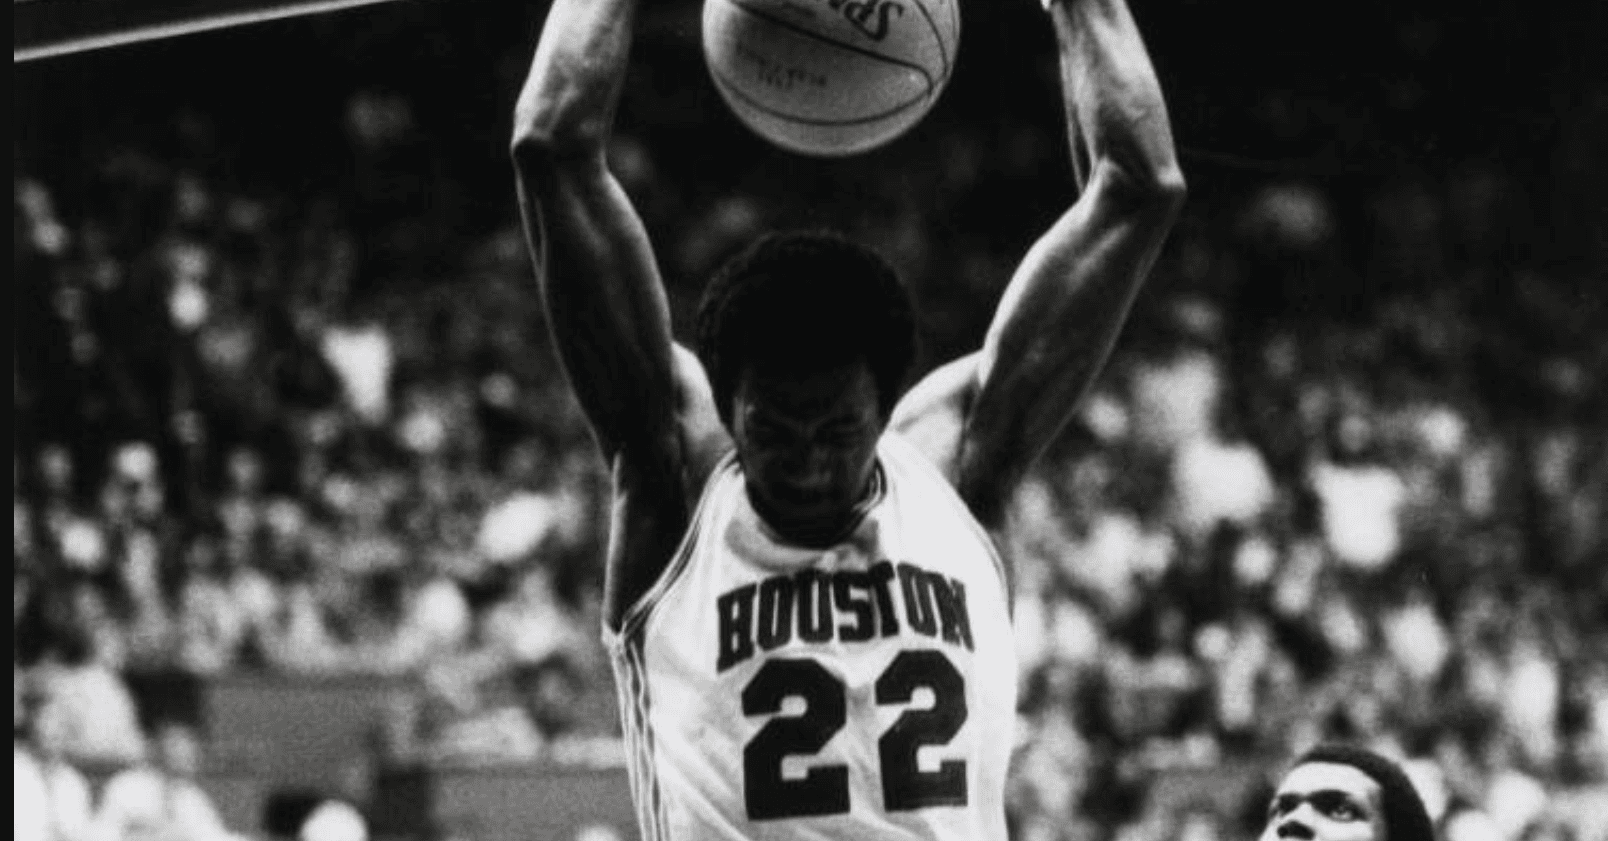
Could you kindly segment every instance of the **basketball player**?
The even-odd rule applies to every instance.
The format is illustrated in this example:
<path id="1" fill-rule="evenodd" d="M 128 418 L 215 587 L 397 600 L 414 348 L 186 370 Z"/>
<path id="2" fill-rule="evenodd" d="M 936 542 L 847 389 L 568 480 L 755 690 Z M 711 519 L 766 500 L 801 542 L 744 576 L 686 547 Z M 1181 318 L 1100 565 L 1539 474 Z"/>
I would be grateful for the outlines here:
<path id="1" fill-rule="evenodd" d="M 1302 841 L 1433 841 L 1433 827 L 1426 808 L 1409 778 L 1394 762 L 1370 751 L 1343 744 L 1320 745 L 1299 758 L 1285 775 L 1269 807 L 1268 820 L 1260 841 L 1295 839 Z"/>
<path id="2" fill-rule="evenodd" d="M 890 268 L 870 250 L 835 236 L 792 232 L 767 235 L 715 274 L 699 312 L 697 355 L 673 342 L 664 292 L 644 227 L 606 165 L 605 150 L 626 64 L 637 0 L 554 0 L 516 111 L 512 149 L 528 239 L 559 354 L 612 473 L 614 499 L 604 587 L 604 635 L 615 661 L 642 835 L 647 839 L 940 839 L 1005 841 L 1003 790 L 1013 735 L 1017 679 L 1005 573 L 991 540 L 1015 485 L 1065 424 L 1100 369 L 1185 194 L 1158 83 L 1124 0 L 1051 0 L 1046 11 L 1058 39 L 1078 199 L 1029 251 L 1007 287 L 981 350 L 942 366 L 901 396 L 914 338 L 910 302 Z"/>

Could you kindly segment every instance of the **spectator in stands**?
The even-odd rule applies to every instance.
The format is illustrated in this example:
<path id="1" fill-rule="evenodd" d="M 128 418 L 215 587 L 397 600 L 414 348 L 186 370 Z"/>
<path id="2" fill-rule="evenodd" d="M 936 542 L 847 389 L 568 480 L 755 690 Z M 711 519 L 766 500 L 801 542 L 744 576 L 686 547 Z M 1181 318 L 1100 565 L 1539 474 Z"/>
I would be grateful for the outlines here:
<path id="1" fill-rule="evenodd" d="M 1382 446 L 1365 398 L 1353 395 L 1348 402 L 1362 406 L 1341 408 L 1332 421 L 1329 452 L 1310 467 L 1308 481 L 1321 503 L 1322 529 L 1336 560 L 1349 567 L 1365 571 L 1377 570 L 1394 560 L 1401 545 L 1401 509 L 1407 489 L 1396 469 L 1379 455 Z"/>
<path id="2" fill-rule="evenodd" d="M 117 764 L 135 761 L 143 754 L 143 741 L 139 729 L 134 700 L 120 674 L 95 654 L 97 629 L 90 624 L 105 618 L 84 614 L 83 605 L 57 595 L 50 600 L 55 607 L 47 610 L 57 615 L 49 622 L 49 637 L 42 660 L 30 670 L 40 689 L 40 706 L 34 714 L 54 736 L 63 754 L 75 762 Z"/>
<path id="3" fill-rule="evenodd" d="M 31 737 L 26 741 L 17 741 L 14 745 L 16 837 L 20 841 L 92 841 L 94 827 L 89 784 L 83 774 L 68 761 L 65 750 L 69 745 L 59 716 L 25 715 L 22 729 Z"/>
<path id="4" fill-rule="evenodd" d="M 508 677 L 499 673 L 489 677 L 471 674 L 433 675 L 432 693 L 421 716 L 422 739 L 428 744 L 424 751 L 432 760 L 451 763 L 477 762 L 530 762 L 541 758 L 549 746 L 542 733 L 519 702 Z"/>
<path id="5" fill-rule="evenodd" d="M 116 558 L 121 600 L 118 625 L 125 638 L 129 668 L 133 670 L 159 670 L 170 666 L 178 638 L 178 631 L 163 565 L 165 549 L 155 529 L 138 527 L 123 535 Z"/>
<path id="6" fill-rule="evenodd" d="M 547 563 L 533 563 L 514 573 L 517 577 L 511 596 L 485 613 L 481 634 L 491 648 L 512 663 L 532 664 L 582 644 L 573 609 L 557 594 L 553 570 Z"/>
<path id="7" fill-rule="evenodd" d="M 296 534 L 271 538 L 266 570 L 260 570 L 253 564 L 237 565 L 231 560 L 232 578 L 238 584 L 233 590 L 244 606 L 257 608 L 251 614 L 261 621 L 253 634 L 267 663 L 274 669 L 288 674 L 336 674 L 344 670 L 348 660 L 334 627 L 334 618 L 344 594 L 346 578 L 332 563 L 319 544 L 324 536 L 310 525 L 302 525 Z M 266 572 L 269 578 L 264 581 L 259 572 Z"/>
<path id="8" fill-rule="evenodd" d="M 1296 761 L 1280 783 L 1270 805 L 1262 840 L 1301 839 L 1308 841 L 1434 841 L 1433 827 L 1424 804 L 1410 780 L 1398 764 L 1376 753 L 1349 745 L 1329 743 L 1310 750 Z"/>
<path id="9" fill-rule="evenodd" d="M 308 816 L 296 834 L 297 841 L 368 841 L 368 825 L 360 811 L 351 804 L 343 800 L 327 800 L 318 804 Z"/>
<path id="10" fill-rule="evenodd" d="M 179 599 L 179 616 L 180 630 L 177 657 L 178 666 L 193 675 L 216 675 L 233 666 L 250 629 L 249 623 L 255 613 L 235 598 L 223 552 L 214 536 L 204 533 L 194 536 L 183 554 L 184 576 Z"/>
<path id="11" fill-rule="evenodd" d="M 50 820 L 47 807 L 49 799 L 47 787 L 38 762 L 21 743 L 14 743 L 14 841 L 51 841 Z"/>
<path id="12" fill-rule="evenodd" d="M 370 577 L 369 586 L 375 602 L 371 624 L 375 626 L 368 639 L 360 639 L 353 653 L 367 671 L 389 674 L 416 673 L 438 659 L 458 653 L 467 643 L 472 621 L 470 609 L 459 585 L 416 553 L 412 553 L 400 570 L 380 572 Z"/>
<path id="13" fill-rule="evenodd" d="M 202 761 L 200 738 L 192 727 L 178 722 L 158 722 L 151 734 L 151 758 L 119 772 L 109 780 L 103 793 L 97 819 L 102 841 L 234 841 L 235 837 L 225 826 L 210 797 L 197 783 Z"/>
<path id="14" fill-rule="evenodd" d="M 334 791 L 305 791 L 283 792 L 270 799 L 271 814 L 264 822 L 272 836 L 293 837 L 297 841 L 367 841 L 369 834 L 368 820 L 360 807 L 373 800 L 374 786 L 371 757 L 354 757 L 341 769 Z"/>
<path id="15" fill-rule="evenodd" d="M 514 687 L 526 715 L 546 741 L 551 742 L 571 736 L 586 712 L 578 706 L 582 701 L 583 679 L 579 666 L 568 655 L 560 653 L 549 656 L 538 662 L 516 666 L 513 677 Z"/>
<path id="16" fill-rule="evenodd" d="M 68 524 L 83 516 L 77 503 L 75 484 L 77 480 L 72 452 L 62 445 L 52 442 L 41 445 L 35 460 L 36 473 L 40 489 L 41 514 L 46 532 L 59 542 Z"/>

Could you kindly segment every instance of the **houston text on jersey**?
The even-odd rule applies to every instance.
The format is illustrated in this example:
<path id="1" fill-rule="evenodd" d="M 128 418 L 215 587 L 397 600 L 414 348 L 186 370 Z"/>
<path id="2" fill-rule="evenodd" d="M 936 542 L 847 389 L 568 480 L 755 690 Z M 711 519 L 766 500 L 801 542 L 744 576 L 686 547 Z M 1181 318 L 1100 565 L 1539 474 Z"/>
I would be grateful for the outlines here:
<path id="1" fill-rule="evenodd" d="M 911 564 L 881 561 L 862 571 L 825 572 L 813 569 L 771 577 L 731 589 L 716 598 L 719 626 L 716 672 L 722 672 L 761 651 L 772 651 L 797 638 L 806 643 L 824 643 L 836 639 L 847 643 L 900 634 L 901 621 L 916 633 L 973 650 L 973 639 L 964 583 Z"/>

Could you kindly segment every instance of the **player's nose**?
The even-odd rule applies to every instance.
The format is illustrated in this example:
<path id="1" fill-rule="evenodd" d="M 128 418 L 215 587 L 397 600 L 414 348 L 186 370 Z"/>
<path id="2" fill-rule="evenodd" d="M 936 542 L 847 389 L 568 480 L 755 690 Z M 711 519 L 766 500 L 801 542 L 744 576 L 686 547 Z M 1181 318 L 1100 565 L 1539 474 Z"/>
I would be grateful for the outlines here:
<path id="1" fill-rule="evenodd" d="M 835 461 L 833 453 L 827 448 L 812 445 L 802 455 L 798 471 L 798 481 L 800 485 L 821 491 L 831 485 L 835 474 Z"/>
<path id="2" fill-rule="evenodd" d="M 784 459 L 786 466 L 797 484 L 817 484 L 829 478 L 834 462 L 834 455 L 831 448 L 816 443 L 800 441 L 787 449 Z"/>
<path id="3" fill-rule="evenodd" d="M 1307 821 L 1303 820 L 1297 811 L 1279 821 L 1276 837 L 1280 839 L 1303 839 L 1307 841 L 1315 838 L 1315 832 Z"/>

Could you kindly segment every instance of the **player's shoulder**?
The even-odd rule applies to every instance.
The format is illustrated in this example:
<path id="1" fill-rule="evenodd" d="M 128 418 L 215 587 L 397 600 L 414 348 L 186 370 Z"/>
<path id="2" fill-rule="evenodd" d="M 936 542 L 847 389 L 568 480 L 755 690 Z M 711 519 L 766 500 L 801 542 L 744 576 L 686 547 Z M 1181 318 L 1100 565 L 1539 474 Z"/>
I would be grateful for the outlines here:
<path id="1" fill-rule="evenodd" d="M 961 448 L 967 417 L 979 391 L 978 368 L 980 353 L 973 352 L 941 365 L 927 374 L 903 396 L 895 408 L 889 427 L 917 449 L 953 484 L 958 480 Z"/>
<path id="2" fill-rule="evenodd" d="M 707 374 L 695 353 L 677 343 L 673 348 L 674 373 L 676 380 L 678 404 L 679 437 L 682 454 L 682 467 L 690 496 L 696 497 L 720 461 L 732 448 L 731 438 L 720 419 Z"/>

